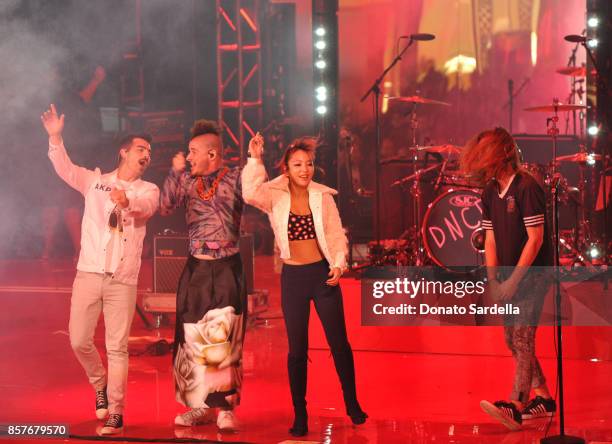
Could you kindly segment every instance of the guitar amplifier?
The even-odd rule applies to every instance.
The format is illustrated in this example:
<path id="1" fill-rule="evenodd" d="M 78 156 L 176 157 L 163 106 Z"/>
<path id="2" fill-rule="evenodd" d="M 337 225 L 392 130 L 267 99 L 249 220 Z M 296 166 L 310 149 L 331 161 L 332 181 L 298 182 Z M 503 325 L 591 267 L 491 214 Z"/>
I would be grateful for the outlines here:
<path id="1" fill-rule="evenodd" d="M 176 293 L 179 279 L 189 255 L 188 246 L 188 237 L 185 235 L 158 235 L 154 237 L 153 284 L 154 293 Z M 249 234 L 242 234 L 240 240 L 240 253 L 242 258 L 248 294 L 253 293 L 254 283 L 254 253 L 253 236 Z"/>

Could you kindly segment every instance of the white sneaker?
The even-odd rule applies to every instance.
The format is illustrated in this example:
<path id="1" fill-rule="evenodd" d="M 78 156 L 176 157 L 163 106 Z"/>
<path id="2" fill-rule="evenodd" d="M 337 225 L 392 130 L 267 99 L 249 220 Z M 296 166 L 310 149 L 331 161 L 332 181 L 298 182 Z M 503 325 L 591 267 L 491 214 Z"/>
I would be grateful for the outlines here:
<path id="1" fill-rule="evenodd" d="M 234 414 L 232 410 L 220 410 L 217 417 L 217 426 L 220 431 L 235 431 L 237 428 L 237 422 Z"/>
<path id="2" fill-rule="evenodd" d="M 175 417 L 174 424 L 189 427 L 209 423 L 214 421 L 214 413 L 212 409 L 206 408 L 195 408 L 197 409 L 192 409 L 187 412 L 180 414 Z"/>

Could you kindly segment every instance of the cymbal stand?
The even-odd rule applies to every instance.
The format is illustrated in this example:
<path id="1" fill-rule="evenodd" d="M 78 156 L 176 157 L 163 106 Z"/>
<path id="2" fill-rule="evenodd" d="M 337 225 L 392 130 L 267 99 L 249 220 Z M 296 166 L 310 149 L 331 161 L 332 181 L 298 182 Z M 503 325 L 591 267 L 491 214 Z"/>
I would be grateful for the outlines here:
<path id="1" fill-rule="evenodd" d="M 420 266 L 424 265 L 424 249 L 419 230 L 421 218 L 422 191 L 420 182 L 423 171 L 417 167 L 419 153 L 417 141 L 417 131 L 419 127 L 419 123 L 417 115 L 417 103 L 413 103 L 410 118 L 410 123 L 412 139 L 412 144 L 411 148 L 413 152 L 413 175 L 414 179 L 411 188 L 413 207 L 412 216 L 413 214 L 413 246 L 414 250 L 412 254 L 412 262 L 414 266 Z"/>

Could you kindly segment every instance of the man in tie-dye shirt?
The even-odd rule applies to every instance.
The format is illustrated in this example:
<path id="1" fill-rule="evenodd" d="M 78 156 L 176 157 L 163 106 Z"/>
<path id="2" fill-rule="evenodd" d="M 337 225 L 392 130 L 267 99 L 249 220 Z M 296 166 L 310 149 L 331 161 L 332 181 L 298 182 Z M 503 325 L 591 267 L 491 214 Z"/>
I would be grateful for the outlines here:
<path id="1" fill-rule="evenodd" d="M 175 425 L 190 426 L 213 420 L 213 409 L 218 408 L 217 425 L 221 430 L 235 429 L 234 407 L 239 404 L 242 375 L 241 360 L 247 309 L 246 288 L 239 248 L 240 223 L 243 205 L 240 167 L 229 168 L 223 164 L 220 130 L 213 121 L 199 120 L 192 126 L 187 159 L 182 152 L 174 156 L 170 173 L 164 183 L 160 199 L 162 216 L 169 214 L 178 207 L 185 207 L 189 236 L 189 257 L 180 279 L 177 292 L 174 361 L 174 372 L 176 399 L 191 410 L 175 417 Z M 190 163 L 190 171 L 186 172 L 186 162 Z"/>

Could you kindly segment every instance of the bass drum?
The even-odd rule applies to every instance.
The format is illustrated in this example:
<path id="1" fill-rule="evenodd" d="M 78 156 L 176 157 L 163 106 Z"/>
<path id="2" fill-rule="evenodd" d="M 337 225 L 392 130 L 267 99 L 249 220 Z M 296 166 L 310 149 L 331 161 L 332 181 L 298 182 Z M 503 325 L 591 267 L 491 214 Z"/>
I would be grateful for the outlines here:
<path id="1" fill-rule="evenodd" d="M 472 272 L 484 264 L 484 231 L 481 227 L 482 211 L 482 205 L 479 191 L 468 189 L 450 189 L 436 198 L 429 206 L 423 220 L 422 233 L 425 248 L 429 256 L 434 263 L 450 271 L 457 272 Z"/>

